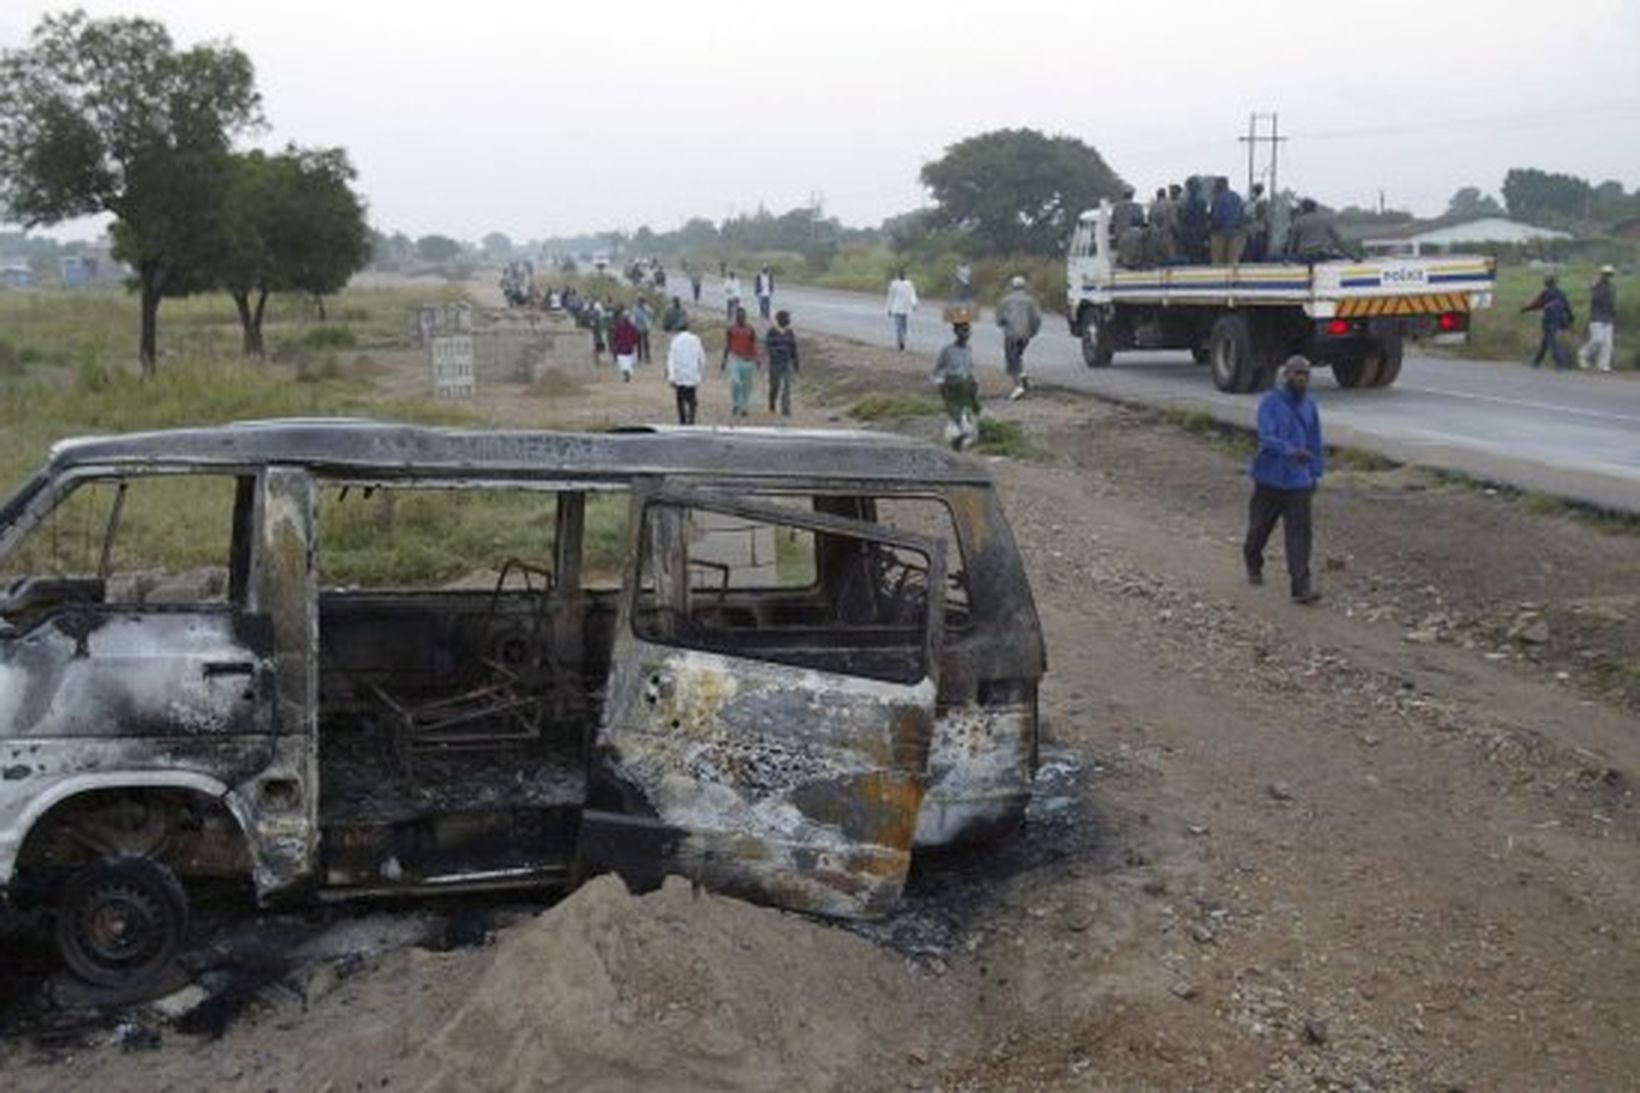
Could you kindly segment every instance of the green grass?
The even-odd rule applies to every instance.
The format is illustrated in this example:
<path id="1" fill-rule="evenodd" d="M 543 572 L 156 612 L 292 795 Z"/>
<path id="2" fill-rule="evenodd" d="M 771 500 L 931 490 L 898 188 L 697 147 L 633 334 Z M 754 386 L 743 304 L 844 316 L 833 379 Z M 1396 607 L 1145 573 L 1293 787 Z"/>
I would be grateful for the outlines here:
<path id="1" fill-rule="evenodd" d="M 939 401 L 930 397 L 891 392 L 879 392 L 865 395 L 850 406 L 847 415 L 857 421 L 868 422 L 904 419 L 944 413 L 943 406 Z"/>
<path id="2" fill-rule="evenodd" d="M 1043 459 L 1046 455 L 1045 451 L 1029 438 L 1022 426 L 1015 422 L 1002 420 L 983 415 L 978 422 L 978 437 L 974 450 L 979 454 L 1003 456 L 1019 459 Z"/>

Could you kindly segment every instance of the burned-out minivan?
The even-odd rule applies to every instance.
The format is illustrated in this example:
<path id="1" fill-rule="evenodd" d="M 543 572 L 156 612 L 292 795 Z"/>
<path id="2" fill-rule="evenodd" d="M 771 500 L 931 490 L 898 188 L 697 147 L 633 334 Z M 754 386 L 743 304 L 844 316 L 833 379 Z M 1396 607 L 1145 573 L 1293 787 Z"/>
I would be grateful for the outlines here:
<path id="1" fill-rule="evenodd" d="M 617 870 L 641 887 L 670 872 L 775 905 L 849 918 L 882 915 L 901 897 L 913 846 L 950 846 L 1007 832 L 1020 824 L 1032 786 L 1044 646 L 1022 563 L 992 484 L 981 466 L 919 442 L 862 433 L 657 428 L 598 434 L 442 430 L 354 420 L 287 420 L 66 441 L 0 510 L 0 888 L 15 903 L 51 906 L 65 963 L 88 981 L 129 986 L 170 963 L 187 925 L 189 881 L 244 877 L 260 902 L 568 883 L 590 871 Z"/>

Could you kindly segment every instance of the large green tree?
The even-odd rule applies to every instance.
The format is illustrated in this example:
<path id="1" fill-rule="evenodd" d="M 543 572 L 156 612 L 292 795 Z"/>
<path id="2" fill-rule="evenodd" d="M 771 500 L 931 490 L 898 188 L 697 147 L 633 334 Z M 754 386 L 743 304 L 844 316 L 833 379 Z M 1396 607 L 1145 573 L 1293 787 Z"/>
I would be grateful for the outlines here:
<path id="1" fill-rule="evenodd" d="M 1104 198 L 1118 197 L 1123 183 L 1094 148 L 1072 137 L 1046 135 L 1031 129 L 1003 129 L 974 136 L 948 147 L 940 159 L 923 166 L 920 179 L 935 201 L 931 227 L 964 230 L 991 252 L 1053 254 L 1061 251 L 1078 215 Z"/>
<path id="2" fill-rule="evenodd" d="M 1502 194 L 1510 215 L 1517 218 L 1546 220 L 1563 223 L 1587 217 L 1593 190 L 1585 179 L 1567 174 L 1546 172 L 1531 168 L 1514 168 L 1507 172 L 1502 187 Z"/>
<path id="3" fill-rule="evenodd" d="M 208 288 L 221 239 L 220 219 L 232 139 L 262 121 L 250 59 L 229 44 L 206 44 L 179 51 L 161 23 L 131 16 L 91 20 L 83 11 L 43 17 L 26 48 L 0 53 L 0 203 L 8 216 L 30 227 L 87 215 L 111 214 L 115 256 L 132 266 L 141 303 L 140 357 L 145 375 L 155 368 L 158 307 L 163 297 L 186 295 Z"/>
<path id="4" fill-rule="evenodd" d="M 343 288 L 352 273 L 369 263 L 372 246 L 363 202 L 349 185 L 356 175 L 342 149 L 302 150 L 293 146 L 274 156 L 257 151 L 233 158 L 224 209 L 221 255 L 216 278 L 234 299 L 242 325 L 245 354 L 263 356 L 262 322 L 268 297 L 272 292 L 300 292 L 320 299 Z"/>

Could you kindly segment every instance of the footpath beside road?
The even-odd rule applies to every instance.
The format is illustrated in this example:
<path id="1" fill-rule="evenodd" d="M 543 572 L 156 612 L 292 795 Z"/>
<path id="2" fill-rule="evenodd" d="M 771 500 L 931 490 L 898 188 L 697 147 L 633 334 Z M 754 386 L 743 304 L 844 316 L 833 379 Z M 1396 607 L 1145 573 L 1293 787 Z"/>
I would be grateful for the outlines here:
<path id="1" fill-rule="evenodd" d="M 1367 450 L 1396 461 L 1449 471 L 1523 490 L 1543 492 L 1616 512 L 1640 513 L 1640 375 L 1538 372 L 1515 364 L 1408 355 L 1399 383 L 1384 390 L 1346 391 L 1321 374 L 1313 389 L 1321 403 L 1330 441 Z M 1062 318 L 1050 315 L 1028 351 L 1027 366 L 1032 378 L 1122 402 L 1205 413 L 1230 425 L 1252 425 L 1257 397 L 1222 394 L 1214 388 L 1205 370 L 1180 353 L 1122 353 L 1110 369 L 1090 370 L 1083 365 L 1078 341 L 1070 336 Z M 775 306 L 791 309 L 797 329 L 853 339 L 877 346 L 893 345 L 883 299 L 869 294 L 781 285 Z M 932 359 L 951 336 L 940 318 L 941 300 L 928 299 L 911 320 L 907 351 Z M 1001 336 L 985 312 L 975 330 L 974 344 L 981 368 L 1002 368 Z M 722 308 L 720 287 L 709 281 L 701 306 Z"/>

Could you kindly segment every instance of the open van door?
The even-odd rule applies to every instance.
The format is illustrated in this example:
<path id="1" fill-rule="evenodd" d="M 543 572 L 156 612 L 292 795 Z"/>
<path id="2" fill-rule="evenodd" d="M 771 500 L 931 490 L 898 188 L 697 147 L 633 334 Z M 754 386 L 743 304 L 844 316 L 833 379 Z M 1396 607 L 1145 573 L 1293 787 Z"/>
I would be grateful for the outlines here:
<path id="1" fill-rule="evenodd" d="M 672 490 L 634 499 L 641 512 L 614 644 L 613 665 L 593 760 L 594 795 L 582 823 L 581 852 L 586 865 L 612 867 L 640 883 L 654 883 L 660 873 L 680 873 L 716 890 L 790 908 L 842 917 L 880 917 L 898 904 L 908 872 L 933 721 L 945 582 L 943 543 L 876 525 L 779 505 L 742 503 L 703 491 Z"/>

